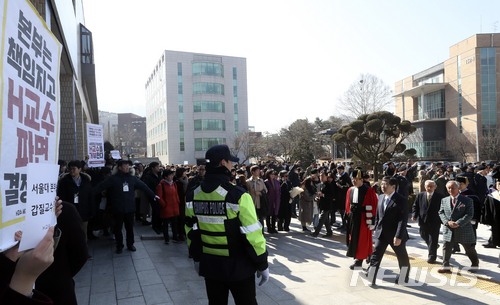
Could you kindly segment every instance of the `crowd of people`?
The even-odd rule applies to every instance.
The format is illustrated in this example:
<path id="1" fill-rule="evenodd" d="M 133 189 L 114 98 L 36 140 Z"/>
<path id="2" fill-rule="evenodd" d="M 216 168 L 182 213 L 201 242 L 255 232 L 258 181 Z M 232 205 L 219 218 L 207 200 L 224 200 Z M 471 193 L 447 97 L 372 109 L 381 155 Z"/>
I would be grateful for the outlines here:
<path id="1" fill-rule="evenodd" d="M 347 256 L 354 259 L 351 269 L 361 267 L 364 260 L 369 264 L 367 275 L 374 284 L 386 247 L 391 246 L 398 258 L 402 281 L 408 282 L 410 264 L 405 245 L 408 239 L 407 224 L 409 213 L 412 221 L 418 221 L 420 234 L 428 247 L 428 263 L 436 263 L 439 235 L 443 227 L 443 244 L 442 267 L 439 272 L 450 272 L 450 258 L 453 253 L 461 251 L 460 243 L 471 261 L 472 270 L 480 266 L 476 250 L 476 229 L 480 223 L 492 226 L 492 236 L 484 247 L 493 248 L 500 246 L 499 214 L 500 192 L 500 165 L 464 163 L 457 172 L 452 166 L 445 167 L 440 163 L 433 163 L 427 168 L 410 160 L 402 164 L 388 163 L 381 181 L 372 184 L 370 172 L 354 165 L 354 163 L 314 162 L 302 167 L 301 161 L 289 162 L 263 161 L 248 165 L 227 163 L 217 159 L 227 171 L 230 183 L 248 195 L 262 235 L 290 231 L 291 218 L 298 218 L 303 232 L 314 238 L 318 237 L 324 225 L 326 233 L 323 237 L 332 237 L 334 228 L 346 236 Z M 54 264 L 40 275 L 37 289 L 51 298 L 55 304 L 76 304 L 73 277 L 91 256 L 87 254 L 87 240 L 100 238 L 93 233 L 100 230 L 103 236 L 110 236 L 116 241 L 116 252 L 121 254 L 126 244 L 128 251 L 135 251 L 133 227 L 135 220 L 150 228 L 158 235 L 163 234 L 165 244 L 186 242 L 186 227 L 192 220 L 185 218 L 186 214 L 193 213 L 193 196 L 199 196 L 200 190 L 194 191 L 204 181 L 208 166 L 164 165 L 154 162 L 146 165 L 126 160 L 108 160 L 104 168 L 88 168 L 85 161 L 74 160 L 68 163 L 60 161 L 60 173 L 57 194 L 67 208 L 59 222 L 63 237 L 54 251 Z M 69 283 L 67 289 L 54 289 L 41 283 L 48 279 Z M 413 181 L 418 181 L 418 192 L 414 193 Z M 412 208 L 408 204 L 410 197 L 415 197 Z M 126 231 L 125 244 L 122 232 L 123 225 Z M 262 255 L 268 256 L 264 246 Z M 208 164 L 209 169 L 216 170 Z"/>

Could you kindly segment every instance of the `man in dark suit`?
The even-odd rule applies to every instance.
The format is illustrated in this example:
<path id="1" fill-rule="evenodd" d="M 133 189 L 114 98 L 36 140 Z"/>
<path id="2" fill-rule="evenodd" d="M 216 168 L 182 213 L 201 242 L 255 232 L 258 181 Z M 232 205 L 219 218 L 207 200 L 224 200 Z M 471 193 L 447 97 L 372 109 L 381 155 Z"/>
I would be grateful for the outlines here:
<path id="1" fill-rule="evenodd" d="M 436 263 L 439 234 L 441 224 L 441 220 L 439 216 L 439 212 L 441 205 L 441 201 L 445 196 L 435 191 L 436 187 L 436 183 L 432 180 L 427 180 L 425 183 L 425 187 L 426 191 L 417 194 L 412 211 L 412 221 L 416 221 L 418 217 L 420 235 L 426 243 L 428 247 L 428 256 L 427 263 Z"/>
<path id="2" fill-rule="evenodd" d="M 317 237 L 324 223 L 327 233 L 327 234 L 322 237 L 328 237 L 333 235 L 328 218 L 331 208 L 335 194 L 334 188 L 327 180 L 327 175 L 326 171 L 321 171 L 320 177 L 321 183 L 319 189 L 317 200 L 320 211 L 320 217 L 319 222 L 314 232 L 310 233 L 313 237 Z"/>
<path id="3" fill-rule="evenodd" d="M 370 266 L 367 272 L 367 276 L 371 281 L 372 286 L 375 286 L 376 276 L 383 256 L 388 245 L 390 245 L 397 257 L 400 270 L 400 275 L 397 276 L 395 281 L 398 285 L 401 277 L 407 284 L 410 270 L 410 263 L 408 254 L 406 248 L 406 242 L 409 238 L 407 231 L 408 209 L 408 199 L 395 192 L 396 188 L 398 184 L 398 180 L 392 177 L 384 177 L 381 183 L 381 188 L 383 192 L 378 199 L 377 211 L 375 219 L 375 227 L 374 231 L 375 247 L 370 262 Z"/>
<path id="4" fill-rule="evenodd" d="M 443 227 L 443 238 L 444 242 L 443 249 L 443 267 L 438 270 L 439 273 L 451 273 L 449 261 L 451 257 L 453 244 L 456 242 L 462 244 L 465 250 L 467 255 L 471 261 L 473 270 L 478 268 L 479 261 L 477 253 L 472 244 L 476 243 L 476 239 L 471 222 L 474 212 L 474 208 L 472 199 L 460 195 L 459 190 L 459 183 L 455 181 L 449 181 L 446 185 L 448 192 L 450 196 L 443 198 L 441 202 L 441 207 L 439 213 Z"/>

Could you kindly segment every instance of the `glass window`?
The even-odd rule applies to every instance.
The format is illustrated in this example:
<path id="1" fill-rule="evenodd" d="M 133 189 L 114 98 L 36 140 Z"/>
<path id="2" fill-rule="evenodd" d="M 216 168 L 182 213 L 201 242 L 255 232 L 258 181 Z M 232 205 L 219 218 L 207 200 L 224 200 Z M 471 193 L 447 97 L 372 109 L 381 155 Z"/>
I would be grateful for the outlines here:
<path id="1" fill-rule="evenodd" d="M 197 102 L 193 102 L 193 108 L 194 112 L 201 112 L 202 110 L 202 102 L 200 101 L 195 101 Z"/>
<path id="2" fill-rule="evenodd" d="M 193 63 L 192 66 L 193 71 L 193 75 L 200 75 L 201 73 L 201 63 L 197 62 L 199 63 Z"/>
<path id="3" fill-rule="evenodd" d="M 224 95 L 224 86 L 223 84 L 215 83 L 194 83 L 193 86 L 193 94 L 199 94 L 203 93 L 208 94 L 217 94 Z"/>
<path id="4" fill-rule="evenodd" d="M 203 139 L 201 138 L 195 138 L 195 151 L 202 151 L 203 149 Z"/>
<path id="5" fill-rule="evenodd" d="M 207 62 L 197 62 L 192 64 L 193 75 L 202 75 L 219 76 L 224 77 L 224 67 L 222 64 Z"/>
<path id="6" fill-rule="evenodd" d="M 194 120 L 194 129 L 195 131 L 199 131 L 202 130 L 202 120 Z"/>
<path id="7" fill-rule="evenodd" d="M 194 83 L 193 86 L 193 94 L 201 94 L 201 83 Z"/>

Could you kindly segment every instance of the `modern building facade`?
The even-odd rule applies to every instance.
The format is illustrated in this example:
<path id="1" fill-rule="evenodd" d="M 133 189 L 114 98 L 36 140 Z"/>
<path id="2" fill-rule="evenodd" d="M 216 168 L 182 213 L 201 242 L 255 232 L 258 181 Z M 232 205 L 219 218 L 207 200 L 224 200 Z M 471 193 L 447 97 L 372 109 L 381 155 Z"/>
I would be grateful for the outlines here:
<path id="1" fill-rule="evenodd" d="M 99 123 L 103 128 L 103 139 L 105 142 L 107 141 L 114 146 L 119 144 L 116 140 L 118 132 L 118 113 L 109 112 L 105 111 L 99 110 Z"/>
<path id="2" fill-rule="evenodd" d="M 248 130 L 247 74 L 245 58 L 173 51 L 164 51 L 146 82 L 145 87 L 147 131 L 147 151 L 148 157 L 158 157 L 163 164 L 199 164 L 205 161 L 204 157 L 207 149 L 215 144 L 228 144 L 229 146 L 239 132 Z"/>
<path id="3" fill-rule="evenodd" d="M 118 132 L 117 134 L 120 145 L 119 145 L 122 154 L 132 157 L 145 157 L 146 153 L 146 118 L 135 114 L 129 113 L 118 113 Z"/>
<path id="4" fill-rule="evenodd" d="M 417 156 L 423 158 L 445 158 L 458 161 L 475 161 L 478 157 L 482 160 L 492 158 L 487 146 L 497 146 L 491 147 L 490 151 L 499 150 L 495 140 L 498 136 L 499 103 L 500 81 L 497 76 L 500 71 L 500 34 L 476 34 L 450 47 L 450 58 L 439 64 L 395 83 L 395 90 L 396 114 L 404 120 L 409 120 L 417 127 L 417 131 L 406 142 L 407 148 L 416 148 Z M 479 147 L 479 157 L 475 150 Z"/>
<path id="5" fill-rule="evenodd" d="M 44 20 L 51 31 L 64 47 L 61 56 L 60 83 L 61 92 L 60 127 L 59 158 L 65 160 L 84 159 L 87 154 L 86 123 L 98 124 L 98 106 L 96 94 L 95 71 L 93 49 L 92 33 L 85 26 L 83 4 L 82 0 L 29 0 Z"/>

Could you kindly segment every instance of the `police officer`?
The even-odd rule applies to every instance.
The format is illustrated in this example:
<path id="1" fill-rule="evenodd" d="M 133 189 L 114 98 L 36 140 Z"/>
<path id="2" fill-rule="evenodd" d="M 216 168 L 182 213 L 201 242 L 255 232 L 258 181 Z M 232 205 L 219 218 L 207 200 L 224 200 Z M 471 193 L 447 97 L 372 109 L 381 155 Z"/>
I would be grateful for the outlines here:
<path id="1" fill-rule="evenodd" d="M 267 259 L 266 242 L 262 233 L 262 227 L 257 218 L 256 211 L 250 195 L 243 189 L 229 182 L 231 173 L 232 162 L 238 162 L 239 158 L 231 155 L 227 145 L 217 145 L 212 147 L 206 152 L 207 168 L 206 178 L 186 194 L 186 224 L 185 228 L 188 242 L 189 252 L 194 260 L 195 268 L 199 275 L 205 277 L 206 288 L 209 304 L 227 304 L 229 290 L 233 296 L 236 304 L 256 304 L 255 271 L 258 277 L 262 277 L 259 286 L 265 284 L 269 278 L 269 271 Z"/>

